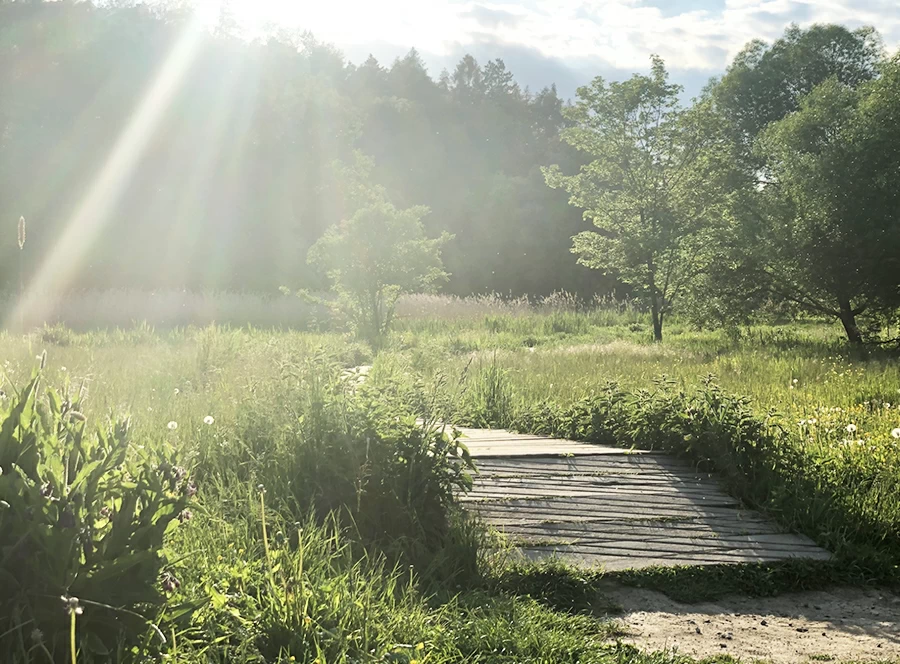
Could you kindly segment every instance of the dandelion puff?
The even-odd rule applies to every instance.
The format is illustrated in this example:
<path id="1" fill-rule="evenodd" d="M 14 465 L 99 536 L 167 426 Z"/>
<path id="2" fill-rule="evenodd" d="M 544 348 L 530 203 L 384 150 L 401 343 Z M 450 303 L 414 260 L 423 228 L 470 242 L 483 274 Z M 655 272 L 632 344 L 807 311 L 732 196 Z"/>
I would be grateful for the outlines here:
<path id="1" fill-rule="evenodd" d="M 214 418 L 210 415 L 206 415 L 208 416 L 204 417 L 203 422 L 207 425 L 211 425 L 215 422 Z"/>
<path id="2" fill-rule="evenodd" d="M 896 439 L 900 439 L 900 427 L 896 428 L 894 428 L 891 432 L 892 437 Z"/>
<path id="3" fill-rule="evenodd" d="M 849 433 L 855 433 L 858 429 L 856 425 L 852 423 L 847 425 L 846 430 Z"/>
<path id="4" fill-rule="evenodd" d="M 792 381 L 792 382 L 794 385 L 798 384 L 799 380 L 796 378 L 795 377 Z"/>
<path id="5" fill-rule="evenodd" d="M 176 430 L 178 426 L 177 422 L 175 421 L 170 421 L 167 425 L 168 429 L 172 430 Z"/>

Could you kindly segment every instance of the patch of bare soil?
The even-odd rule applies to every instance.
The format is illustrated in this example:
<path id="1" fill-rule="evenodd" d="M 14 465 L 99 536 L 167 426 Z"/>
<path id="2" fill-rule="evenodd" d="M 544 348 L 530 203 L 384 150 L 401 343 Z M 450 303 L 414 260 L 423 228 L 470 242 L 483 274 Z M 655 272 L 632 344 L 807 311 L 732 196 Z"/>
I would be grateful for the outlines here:
<path id="1" fill-rule="evenodd" d="M 648 651 L 672 650 L 697 658 L 726 654 L 745 662 L 766 661 L 775 664 L 791 664 L 815 661 L 854 662 L 879 661 L 900 662 L 900 597 L 887 591 L 845 588 L 822 591 L 787 594 L 770 598 L 730 598 L 714 602 L 690 605 L 680 604 L 655 591 L 617 586 L 606 595 L 624 609 L 620 621 L 627 635 L 619 639 Z"/>

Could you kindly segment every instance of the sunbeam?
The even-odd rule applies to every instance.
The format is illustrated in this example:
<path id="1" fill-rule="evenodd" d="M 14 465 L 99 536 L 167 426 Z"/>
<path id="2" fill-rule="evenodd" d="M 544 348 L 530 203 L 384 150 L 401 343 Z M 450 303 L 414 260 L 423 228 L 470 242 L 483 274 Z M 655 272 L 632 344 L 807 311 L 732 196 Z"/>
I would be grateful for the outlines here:
<path id="1" fill-rule="evenodd" d="M 146 93 L 141 100 L 86 193 L 77 204 L 56 241 L 10 314 L 5 324 L 22 319 L 45 320 L 48 313 L 52 311 L 86 253 L 107 224 L 115 207 L 126 188 L 158 124 L 181 84 L 197 54 L 205 33 L 200 19 L 195 17 L 187 22 Z"/>

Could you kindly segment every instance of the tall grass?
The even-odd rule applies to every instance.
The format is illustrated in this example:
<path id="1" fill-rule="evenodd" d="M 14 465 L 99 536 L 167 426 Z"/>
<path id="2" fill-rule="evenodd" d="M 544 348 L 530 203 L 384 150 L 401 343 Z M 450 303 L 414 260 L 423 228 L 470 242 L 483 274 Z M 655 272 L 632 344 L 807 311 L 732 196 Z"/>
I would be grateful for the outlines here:
<path id="1" fill-rule="evenodd" d="M 149 291 L 116 289 L 72 291 L 61 297 L 44 298 L 38 294 L 32 299 L 36 302 L 51 301 L 57 304 L 49 314 L 42 310 L 21 310 L 23 329 L 61 325 L 73 330 L 124 329 L 143 323 L 155 328 L 165 329 L 213 324 L 265 328 L 305 330 L 326 330 L 333 327 L 331 310 L 315 298 L 300 298 L 279 293 L 265 294 L 248 292 L 167 290 Z M 396 317 L 402 321 L 423 321 L 424 326 L 434 322 L 469 321 L 488 316 L 522 317 L 536 314 L 554 314 L 590 311 L 605 312 L 607 316 L 626 315 L 631 322 L 640 316 L 640 308 L 632 302 L 617 302 L 600 298 L 585 303 L 569 293 L 561 292 L 535 301 L 525 297 L 507 298 L 495 294 L 464 297 L 420 294 L 402 296 L 396 305 Z M 0 293 L 0 321 L 6 321 L 18 302 L 17 292 Z"/>

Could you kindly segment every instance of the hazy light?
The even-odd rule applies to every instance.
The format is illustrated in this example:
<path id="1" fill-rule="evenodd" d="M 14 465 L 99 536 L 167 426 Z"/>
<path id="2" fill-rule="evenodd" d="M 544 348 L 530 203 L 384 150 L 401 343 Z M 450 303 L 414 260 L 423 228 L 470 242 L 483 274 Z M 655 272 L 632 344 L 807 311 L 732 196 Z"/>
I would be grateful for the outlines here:
<path id="1" fill-rule="evenodd" d="M 205 33 L 200 19 L 195 18 L 187 24 L 106 159 L 103 166 L 65 224 L 61 233 L 6 322 L 20 320 L 24 313 L 42 320 L 55 306 L 87 252 L 109 221 L 110 216 L 127 186 L 161 118 L 179 87 L 197 53 Z"/>

